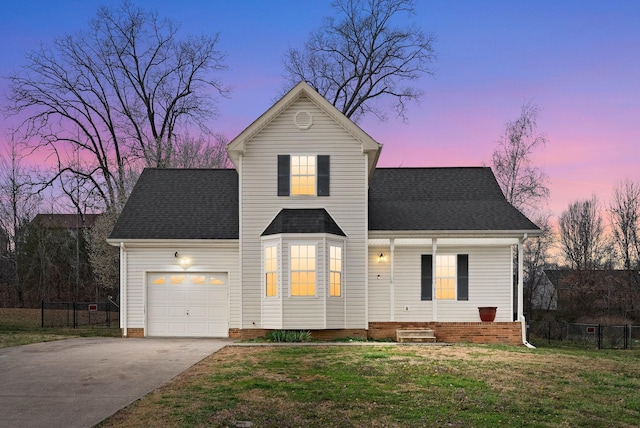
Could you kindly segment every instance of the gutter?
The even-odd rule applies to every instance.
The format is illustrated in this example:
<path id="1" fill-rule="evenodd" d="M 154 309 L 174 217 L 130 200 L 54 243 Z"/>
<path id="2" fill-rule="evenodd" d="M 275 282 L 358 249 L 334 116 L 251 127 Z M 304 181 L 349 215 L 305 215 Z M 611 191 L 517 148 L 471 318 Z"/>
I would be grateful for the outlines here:
<path id="1" fill-rule="evenodd" d="M 541 230 L 537 229 L 505 230 L 375 230 L 369 229 L 369 239 L 384 238 L 433 238 L 462 237 L 467 238 L 490 237 L 499 237 L 522 238 L 526 239 L 529 236 L 535 237 L 541 235 Z"/>

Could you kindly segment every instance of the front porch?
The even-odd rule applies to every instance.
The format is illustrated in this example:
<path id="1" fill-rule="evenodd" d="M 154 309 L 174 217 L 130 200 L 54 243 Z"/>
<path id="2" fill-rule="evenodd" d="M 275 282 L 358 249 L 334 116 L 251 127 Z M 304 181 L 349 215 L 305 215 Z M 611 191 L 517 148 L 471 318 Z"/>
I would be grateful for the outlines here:
<path id="1" fill-rule="evenodd" d="M 514 322 L 369 322 L 368 338 L 374 340 L 396 340 L 396 330 L 432 329 L 438 342 L 451 343 L 501 344 L 514 345 L 522 345 L 522 326 L 520 321 Z"/>
<path id="2" fill-rule="evenodd" d="M 374 340 L 388 340 L 397 341 L 397 330 L 410 330 L 431 329 L 436 337 L 436 341 L 440 343 L 462 343 L 522 345 L 522 327 L 520 322 L 515 322 L 370 322 L 368 330 L 362 329 L 339 329 L 311 330 L 312 338 L 319 341 L 330 341 L 338 339 L 355 338 Z M 229 338 L 244 340 L 250 340 L 266 336 L 270 329 L 229 329 Z"/>

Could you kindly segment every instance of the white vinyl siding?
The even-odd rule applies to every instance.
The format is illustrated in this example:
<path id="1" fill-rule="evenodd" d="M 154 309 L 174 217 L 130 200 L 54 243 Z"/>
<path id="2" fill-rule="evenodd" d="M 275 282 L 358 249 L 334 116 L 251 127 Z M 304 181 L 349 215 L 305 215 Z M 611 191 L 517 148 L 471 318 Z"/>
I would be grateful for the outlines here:
<path id="1" fill-rule="evenodd" d="M 498 306 L 496 321 L 512 321 L 512 269 L 511 248 L 507 246 L 468 246 L 462 247 L 438 246 L 437 250 L 438 254 L 469 254 L 469 301 L 449 300 L 436 300 L 439 322 L 480 322 L 477 307 L 482 306 Z M 369 249 L 370 277 L 370 311 L 369 315 L 370 321 L 391 321 L 392 309 L 395 321 L 433 321 L 433 302 L 420 300 L 421 268 L 421 254 L 431 254 L 431 246 L 396 246 L 394 252 L 394 284 L 391 288 L 389 278 L 390 272 L 389 261 L 384 265 L 375 263 L 380 252 L 389 252 L 378 248 Z M 379 273 L 382 279 L 376 279 Z"/>
<path id="2" fill-rule="evenodd" d="M 391 279 L 391 264 L 389 261 L 385 262 L 379 262 L 379 253 L 389 254 L 389 248 L 372 248 L 369 249 L 369 277 L 368 281 L 369 287 L 369 292 L 368 296 L 369 302 L 369 313 L 370 321 L 392 321 L 391 311 L 391 307 L 393 303 L 391 299 L 393 296 L 391 292 L 392 288 Z"/>
<path id="3" fill-rule="evenodd" d="M 302 97 L 280 113 L 277 117 L 245 144 L 241 175 L 241 234 L 243 254 L 242 272 L 243 288 L 243 328 L 260 327 L 262 309 L 261 274 L 262 243 L 259 237 L 282 208 L 325 208 L 348 237 L 344 247 L 344 300 L 348 306 L 346 319 L 341 315 L 341 325 L 333 328 L 366 328 L 366 276 L 367 236 L 366 212 L 367 204 L 367 161 L 360 144 L 344 129 L 306 97 Z M 331 193 L 327 197 L 303 196 L 292 198 L 277 197 L 277 156 L 283 154 L 308 155 L 331 155 Z M 318 328 L 325 328 L 324 315 L 318 322 L 309 320 L 309 306 L 300 299 L 298 307 L 283 302 L 283 322 L 287 327 L 312 324 Z M 293 122 L 294 114 L 303 110 L 313 114 L 313 125 L 307 130 L 299 130 Z M 281 279 L 283 288 L 282 293 L 287 297 L 288 278 L 283 274 Z M 318 268 L 318 284 L 325 280 L 323 269 Z M 288 257 L 282 254 L 283 265 Z M 289 272 L 284 265 L 282 272 Z"/>
<path id="4" fill-rule="evenodd" d="M 228 273 L 229 295 L 229 328 L 238 328 L 240 315 L 239 311 L 240 305 L 238 255 L 238 248 L 222 248 L 187 247 L 180 245 L 159 248 L 147 247 L 126 247 L 127 257 L 127 328 L 145 328 L 147 311 L 145 302 L 147 281 L 147 272 L 168 272 L 179 274 L 202 272 L 223 272 Z M 191 257 L 193 265 L 186 271 L 178 265 L 178 260 L 175 256 L 176 251 Z"/>

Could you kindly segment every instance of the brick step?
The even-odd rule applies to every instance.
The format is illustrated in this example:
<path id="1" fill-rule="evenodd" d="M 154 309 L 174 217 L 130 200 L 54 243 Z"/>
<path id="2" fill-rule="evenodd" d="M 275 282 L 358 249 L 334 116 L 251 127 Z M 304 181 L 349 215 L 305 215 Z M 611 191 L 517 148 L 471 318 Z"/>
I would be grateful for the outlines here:
<path id="1" fill-rule="evenodd" d="M 436 342 L 436 338 L 433 330 L 425 328 L 423 329 L 400 329 L 396 330 L 396 341 L 402 343 L 408 342 L 423 343 L 431 343 Z"/>

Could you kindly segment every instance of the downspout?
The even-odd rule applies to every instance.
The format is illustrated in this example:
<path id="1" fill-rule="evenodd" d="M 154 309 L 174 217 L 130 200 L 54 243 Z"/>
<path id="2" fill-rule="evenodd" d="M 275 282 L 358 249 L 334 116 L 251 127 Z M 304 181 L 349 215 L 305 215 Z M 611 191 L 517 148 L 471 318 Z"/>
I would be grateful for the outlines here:
<path id="1" fill-rule="evenodd" d="M 127 294 L 126 267 L 126 256 L 125 247 L 123 241 L 120 244 L 120 295 L 121 299 L 120 306 L 120 317 L 122 325 L 123 337 L 127 337 L 127 315 L 128 303 Z"/>
<path id="2" fill-rule="evenodd" d="M 243 309 L 244 303 L 244 295 L 243 291 L 244 287 L 243 276 L 243 208 L 243 156 L 241 153 L 238 160 L 239 168 L 237 168 L 238 178 L 238 192 L 239 238 L 238 271 L 238 280 L 239 284 L 238 295 L 239 293 L 237 304 L 239 305 L 238 309 L 239 319 L 236 321 L 240 331 L 240 335 L 242 336 L 242 331 L 244 328 Z M 280 321 L 282 324 L 282 305 L 280 308 Z M 281 269 L 277 273 L 278 277 L 281 276 Z M 262 327 L 262 316 L 260 322 L 260 327 Z M 281 254 L 282 248 L 280 248 L 280 252 L 279 257 Z M 279 277 L 278 280 L 281 281 Z"/>
<path id="3" fill-rule="evenodd" d="M 364 261 L 365 263 L 363 275 L 364 283 L 364 318 L 365 318 L 363 327 L 367 332 L 367 337 L 369 334 L 369 320 L 370 316 L 369 291 L 369 251 L 368 244 L 369 218 L 369 209 L 368 200 L 370 180 L 370 172 L 368 167 L 369 153 L 364 151 L 364 147 L 361 143 L 361 147 L 364 154 L 364 181 L 365 185 L 364 200 L 365 211 L 364 226 Z M 347 294 L 345 293 L 344 301 L 345 311 L 347 307 Z M 347 320 L 345 317 L 345 324 L 348 325 Z M 345 255 L 347 254 L 345 250 Z"/>
<path id="4" fill-rule="evenodd" d="M 523 273 L 524 269 L 523 256 L 523 242 L 527 239 L 528 235 L 525 233 L 522 238 L 518 242 L 518 306 L 517 310 L 518 315 L 518 319 L 521 323 L 522 333 L 522 342 L 527 348 L 535 349 L 536 347 L 528 342 L 526 336 L 526 320 L 524 316 L 523 309 Z"/>

